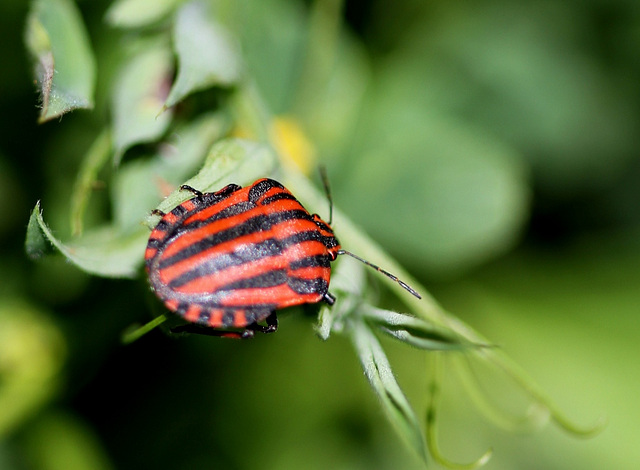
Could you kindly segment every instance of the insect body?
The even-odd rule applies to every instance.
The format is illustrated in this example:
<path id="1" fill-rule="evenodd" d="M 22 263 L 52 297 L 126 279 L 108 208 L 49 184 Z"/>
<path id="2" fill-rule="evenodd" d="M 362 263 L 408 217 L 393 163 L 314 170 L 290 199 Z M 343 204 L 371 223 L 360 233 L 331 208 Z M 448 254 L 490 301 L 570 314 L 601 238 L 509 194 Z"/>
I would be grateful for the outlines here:
<path id="1" fill-rule="evenodd" d="M 152 288 L 168 309 L 175 312 L 194 325 L 208 328 L 202 331 L 208 334 L 251 337 L 254 331 L 271 332 L 277 329 L 276 309 L 321 301 L 333 304 L 335 298 L 328 292 L 331 270 L 330 264 L 339 254 L 348 254 L 371 266 L 397 281 L 416 296 L 415 291 L 385 271 L 342 249 L 330 226 L 316 214 L 310 215 L 291 193 L 278 182 L 264 178 L 245 188 L 232 184 L 214 193 L 203 193 L 188 186 L 181 187 L 195 195 L 167 213 L 155 212 L 163 217 L 151 232 L 145 254 L 146 266 Z M 258 324 L 265 319 L 268 326 Z M 190 331 L 188 325 L 182 330 Z"/>
<path id="2" fill-rule="evenodd" d="M 331 228 L 316 215 L 310 215 L 291 193 L 279 183 L 270 179 L 262 179 L 245 188 L 232 184 L 215 193 L 202 193 L 185 186 L 196 195 L 164 215 L 151 233 L 145 254 L 146 266 L 152 288 L 168 308 L 193 323 L 218 329 L 245 329 L 244 336 L 250 336 L 253 330 L 276 331 L 275 309 L 324 300 L 333 304 L 333 298 L 328 292 L 331 262 L 337 257 L 340 246 Z M 268 318 L 269 326 L 261 327 L 256 323 Z"/>

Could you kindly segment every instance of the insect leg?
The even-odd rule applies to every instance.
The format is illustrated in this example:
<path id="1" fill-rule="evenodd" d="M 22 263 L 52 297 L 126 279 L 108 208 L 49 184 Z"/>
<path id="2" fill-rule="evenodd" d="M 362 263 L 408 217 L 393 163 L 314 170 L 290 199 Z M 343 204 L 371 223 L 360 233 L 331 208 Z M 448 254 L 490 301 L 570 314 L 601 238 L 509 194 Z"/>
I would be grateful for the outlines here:
<path id="1" fill-rule="evenodd" d="M 269 332 L 273 332 L 277 331 L 278 325 L 278 321 L 276 311 L 273 311 L 267 318 L 266 320 L 269 331 Z"/>
<path id="2" fill-rule="evenodd" d="M 278 327 L 278 323 L 277 316 L 275 311 L 272 311 L 266 319 L 267 325 L 265 326 L 257 323 L 253 323 L 247 326 L 245 331 L 258 331 L 264 333 L 271 333 L 276 332 Z"/>
<path id="3" fill-rule="evenodd" d="M 198 197 L 202 197 L 203 193 L 200 191 L 188 185 L 181 185 L 179 190 L 183 190 L 191 192 L 194 196 Z"/>
<path id="4" fill-rule="evenodd" d="M 238 339 L 245 339 L 252 338 L 254 332 L 250 330 L 237 331 L 217 329 L 195 324 L 187 324 L 174 327 L 169 330 L 171 334 L 179 335 L 182 334 L 196 334 L 208 336 L 223 337 Z"/>

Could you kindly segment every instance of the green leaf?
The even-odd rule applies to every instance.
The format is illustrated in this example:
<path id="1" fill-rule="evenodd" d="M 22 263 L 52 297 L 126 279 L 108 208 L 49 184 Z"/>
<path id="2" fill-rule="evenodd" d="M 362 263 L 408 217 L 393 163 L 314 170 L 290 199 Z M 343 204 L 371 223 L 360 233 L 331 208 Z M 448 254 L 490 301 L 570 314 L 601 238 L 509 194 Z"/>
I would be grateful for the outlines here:
<path id="1" fill-rule="evenodd" d="M 32 213 L 27 232 L 26 250 L 30 256 L 35 257 L 42 255 L 44 251 L 45 238 L 72 263 L 87 273 L 105 277 L 127 277 L 132 278 L 137 275 L 137 270 L 142 263 L 145 247 L 148 237 L 148 232 L 142 225 L 137 232 L 124 234 L 109 226 L 104 227 L 87 232 L 82 236 L 68 243 L 64 244 L 55 237 L 50 229 L 45 223 L 38 202 Z"/>
<path id="2" fill-rule="evenodd" d="M 409 96 L 406 101 L 398 100 L 392 89 L 379 88 L 373 99 L 379 103 L 365 112 L 368 121 L 360 141 L 362 150 L 356 152 L 341 176 L 349 183 L 340 184 L 335 198 L 351 215 L 405 263 L 417 269 L 426 269 L 433 274 L 453 274 L 468 269 L 509 249 L 516 242 L 528 216 L 529 194 L 526 169 L 513 150 L 487 135 L 412 102 Z M 375 191 L 361 191 L 362 187 L 373 187 Z"/>
<path id="3" fill-rule="evenodd" d="M 331 306 L 324 304 L 321 306 L 318 318 L 318 323 L 315 327 L 316 332 L 322 340 L 327 340 L 332 332 L 341 333 L 344 329 L 345 319 L 349 317 L 361 305 L 363 296 L 367 288 L 365 271 L 365 267 L 356 261 L 348 259 L 341 259 L 332 265 L 331 282 L 331 292 L 336 298 L 335 304 Z"/>
<path id="4" fill-rule="evenodd" d="M 210 192 L 218 190 L 230 183 L 244 185 L 249 184 L 262 177 L 273 174 L 278 165 L 277 156 L 269 146 L 255 142 L 234 138 L 230 138 L 217 143 L 211 149 L 203 167 L 197 175 L 184 183 L 204 192 Z M 182 202 L 192 197 L 192 193 L 176 190 L 165 199 L 157 208 L 166 213 Z M 149 216 L 146 223 L 151 227 L 157 223 L 157 216 Z"/>
<path id="5" fill-rule="evenodd" d="M 378 308 L 368 304 L 364 304 L 358 307 L 358 314 L 362 315 L 367 321 L 379 327 L 384 332 L 395 338 L 421 349 L 432 350 L 458 350 L 473 347 L 481 347 L 471 343 L 458 334 L 451 330 L 429 323 L 424 319 L 409 315 Z"/>
<path id="6" fill-rule="evenodd" d="M 393 373 L 389 362 L 380 344 L 374 334 L 364 322 L 355 321 L 350 324 L 351 338 L 369 383 L 378 396 L 388 417 L 400 435 L 426 464 L 428 459 L 425 439 L 417 418 L 396 380 Z"/>
<path id="7" fill-rule="evenodd" d="M 505 2 L 481 9 L 459 8 L 452 1 L 447 3 L 415 23 L 413 30 L 403 31 L 389 69 L 394 68 L 394 73 L 406 77 L 403 81 L 407 90 L 413 90 L 413 100 L 425 108 L 443 111 L 481 128 L 486 133 L 503 139 L 518 148 L 531 165 L 536 177 L 536 190 L 547 197 L 556 196 L 572 198 L 584 191 L 593 191 L 614 183 L 628 167 L 630 156 L 636 154 L 638 114 L 634 113 L 627 86 L 594 50 L 589 34 L 581 30 L 587 21 L 570 8 L 564 9 L 553 3 L 535 2 L 524 4 Z M 544 29 L 534 27 L 542 22 L 546 25 Z"/>
<path id="8" fill-rule="evenodd" d="M 371 76 L 369 58 L 362 44 L 342 26 L 342 0 L 314 2 L 310 10 L 307 42 L 302 69 L 295 94 L 295 100 L 292 107 L 288 112 L 294 114 L 300 121 L 326 162 L 329 157 L 350 153 L 355 128 L 360 119 L 362 101 Z M 298 39 L 296 46 L 302 41 Z"/>
<path id="9" fill-rule="evenodd" d="M 159 114 L 165 101 L 172 70 L 172 59 L 170 51 L 165 45 L 154 42 L 139 45 L 138 50 L 129 61 L 125 64 L 116 80 L 112 101 L 113 113 L 113 139 L 115 150 L 114 163 L 119 163 L 124 152 L 133 145 L 153 141 L 160 137 L 166 130 L 171 120 L 171 112 Z"/>
<path id="10" fill-rule="evenodd" d="M 30 217 L 27 229 L 25 244 L 25 250 L 28 256 L 33 259 L 37 259 L 54 251 L 51 244 L 47 240 L 45 234 L 40 225 L 41 218 L 40 211 L 40 202 L 38 201 Z"/>
<path id="11" fill-rule="evenodd" d="M 229 2 L 234 8 L 235 16 L 238 20 L 234 30 L 242 42 L 242 56 L 251 72 L 252 82 L 256 84 L 261 98 L 266 102 L 268 107 L 273 113 L 278 114 L 290 111 L 291 104 L 295 97 L 294 92 L 299 84 L 302 62 L 300 58 L 301 45 L 305 43 L 308 32 L 304 7 L 301 3 L 279 0 L 262 0 L 246 2 Z"/>
<path id="12" fill-rule="evenodd" d="M 70 217 L 71 223 L 71 230 L 73 235 L 78 235 L 82 233 L 83 227 L 84 215 L 90 196 L 96 185 L 98 173 L 107 162 L 111 154 L 111 140 L 110 133 L 105 129 L 96 139 L 86 154 L 83 160 L 82 165 L 78 173 L 71 199 Z"/>
<path id="13" fill-rule="evenodd" d="M 219 85 L 227 86 L 233 84 L 239 80 L 241 72 L 241 63 L 237 49 L 226 29 L 212 17 L 205 4 L 198 1 L 185 4 L 178 13 L 173 34 L 175 46 L 179 64 L 178 75 L 165 104 L 165 108 L 172 107 L 190 93 Z"/>
<path id="14" fill-rule="evenodd" d="M 113 26 L 123 28 L 138 28 L 150 25 L 158 22 L 169 15 L 169 13 L 179 5 L 184 0 L 118 0 L 113 3 L 106 12 L 105 17 L 106 21 Z"/>
<path id="15" fill-rule="evenodd" d="M 75 3 L 68 0 L 37 0 L 33 3 L 27 19 L 25 41 L 35 63 L 35 77 L 40 87 L 42 107 L 39 118 L 40 123 L 56 118 L 75 109 L 93 109 L 96 67 L 88 36 Z"/>
<path id="16" fill-rule="evenodd" d="M 219 113 L 210 113 L 174 130 L 168 142 L 158 146 L 158 153 L 150 158 L 140 158 L 123 163 L 114 177 L 111 187 L 111 196 L 114 224 L 123 231 L 135 230 L 152 209 L 158 205 L 163 198 L 196 172 L 205 159 L 212 144 L 227 132 L 230 124 L 229 119 Z"/>

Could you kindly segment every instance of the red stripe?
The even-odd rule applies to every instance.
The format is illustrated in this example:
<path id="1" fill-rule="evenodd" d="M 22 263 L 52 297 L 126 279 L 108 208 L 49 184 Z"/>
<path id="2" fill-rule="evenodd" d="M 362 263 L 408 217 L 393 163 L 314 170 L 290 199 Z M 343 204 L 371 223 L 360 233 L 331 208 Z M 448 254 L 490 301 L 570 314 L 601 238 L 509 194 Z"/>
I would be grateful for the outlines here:
<path id="1" fill-rule="evenodd" d="M 197 206 L 196 205 L 193 201 L 193 199 L 190 199 L 180 204 L 180 206 L 184 208 L 187 212 L 190 212 L 196 209 Z"/>
<path id="2" fill-rule="evenodd" d="M 267 198 L 272 197 L 276 195 L 284 193 L 285 194 L 291 194 L 287 189 L 279 188 L 274 186 L 267 191 L 259 198 L 258 203 L 259 204 L 263 204 L 263 201 Z M 260 182 L 256 182 L 252 187 L 257 183 L 259 183 Z"/>
<path id="3" fill-rule="evenodd" d="M 233 227 L 242 223 L 253 217 L 263 214 L 271 214 L 289 210 L 305 210 L 297 200 L 281 200 L 267 206 L 259 206 L 231 217 L 214 221 L 197 229 L 192 230 L 186 233 L 168 247 L 165 252 L 166 256 L 170 256 L 203 239 L 211 235 Z M 185 220 L 184 224 L 206 220 L 230 206 L 238 202 L 245 201 L 249 189 L 236 192 L 230 197 L 218 203 L 206 208 L 200 210 Z M 305 221 L 304 227 L 300 226 L 299 230 L 313 230 L 318 229 L 314 222 Z M 288 221 L 288 223 L 303 222 L 299 220 Z M 286 233 L 293 234 L 293 230 Z"/>
<path id="4" fill-rule="evenodd" d="M 245 188 L 234 193 L 225 199 L 214 204 L 202 208 L 198 211 L 187 218 L 184 223 L 187 224 L 198 221 L 202 221 L 214 216 L 218 213 L 239 202 L 246 201 L 249 199 L 247 197 L 249 188 Z"/>
<path id="5" fill-rule="evenodd" d="M 256 208 L 231 217 L 214 221 L 197 229 L 191 230 L 183 234 L 169 245 L 163 253 L 163 257 L 171 256 L 206 238 L 219 232 L 233 227 L 243 222 L 252 217 L 262 214 L 261 208 Z"/>
<path id="6" fill-rule="evenodd" d="M 170 225 L 174 225 L 179 219 L 179 217 L 171 212 L 168 212 L 170 213 L 166 213 L 163 217 L 162 220 Z"/>
<path id="7" fill-rule="evenodd" d="M 236 238 L 199 252 L 195 252 L 192 256 L 162 270 L 161 275 L 162 282 L 167 282 L 179 275 L 189 270 L 194 266 L 203 263 L 213 255 L 229 253 L 246 244 L 257 244 L 269 238 L 283 239 L 301 232 L 315 230 L 315 224 L 305 220 L 293 220 L 274 225 L 271 230 L 255 232 L 251 234 Z M 160 259 L 166 259 L 176 254 L 209 236 L 219 232 L 209 228 L 218 227 L 217 223 L 212 223 L 200 230 L 185 233 L 170 243 L 163 252 Z M 226 229 L 235 225 L 232 220 L 227 223 L 222 224 Z M 325 248 L 320 242 L 310 242 L 318 244 Z"/>
<path id="8" fill-rule="evenodd" d="M 318 267 L 309 267 L 305 268 L 302 268 L 291 271 L 290 276 L 305 279 L 310 279 L 323 278 L 328 284 L 330 277 L 330 268 Z"/>
<path id="9" fill-rule="evenodd" d="M 217 309 L 211 311 L 211 314 L 209 320 L 209 325 L 214 328 L 219 328 L 224 326 L 223 323 L 223 317 L 224 313 L 223 310 Z"/>
<path id="10" fill-rule="evenodd" d="M 318 293 L 306 294 L 300 294 L 294 291 L 287 285 L 281 285 L 268 288 L 247 289 L 235 290 L 229 293 L 229 296 L 222 300 L 222 304 L 227 307 L 266 304 L 274 304 L 278 306 L 278 309 L 307 303 L 313 303 L 318 302 L 322 299 L 322 295 Z"/>
<path id="11" fill-rule="evenodd" d="M 222 300 L 221 304 L 226 307 L 266 304 L 275 304 L 280 308 L 307 303 L 313 303 L 322 300 L 322 295 L 318 293 L 308 294 L 300 294 L 294 291 L 287 285 L 284 284 L 282 285 L 267 288 L 239 289 L 229 292 L 229 295 Z"/>
<path id="12" fill-rule="evenodd" d="M 290 246 L 282 254 L 291 262 L 293 262 L 308 257 L 318 255 L 326 254 L 327 252 L 325 245 L 318 241 L 312 240 L 301 242 Z"/>
<path id="13" fill-rule="evenodd" d="M 145 260 L 148 260 L 152 258 L 157 252 L 157 248 L 147 247 L 145 251 Z"/>
<path id="14" fill-rule="evenodd" d="M 193 322 L 197 321 L 200 315 L 202 310 L 201 307 L 195 304 L 190 304 L 187 310 L 184 314 L 184 318 L 189 321 Z"/>
<path id="15" fill-rule="evenodd" d="M 288 262 L 283 256 L 275 256 L 273 257 L 265 258 L 252 262 L 228 268 L 223 271 L 217 272 L 207 276 L 196 278 L 188 283 L 174 289 L 177 292 L 185 294 L 193 294 L 212 293 L 217 291 L 223 286 L 233 282 L 266 273 L 273 270 L 284 269 L 288 269 Z M 168 284 L 171 280 L 167 281 L 163 277 L 167 269 L 160 273 L 162 281 Z"/>
<path id="16" fill-rule="evenodd" d="M 273 202 L 271 204 L 259 206 L 264 210 L 265 213 L 274 213 L 286 211 L 291 210 L 302 210 L 306 211 L 302 205 L 296 200 L 284 199 Z"/>
<path id="17" fill-rule="evenodd" d="M 167 234 L 167 232 L 158 228 L 156 228 L 151 232 L 149 240 L 161 240 L 165 238 Z"/>
<path id="18" fill-rule="evenodd" d="M 268 237 L 265 232 L 260 232 L 232 240 L 194 254 L 194 255 L 159 271 L 159 278 L 163 283 L 167 284 L 179 276 L 219 256 L 231 253 L 244 245 L 258 243 Z M 326 247 L 321 243 L 317 241 L 308 241 L 293 245 L 286 249 L 280 256 L 283 264 L 281 268 L 288 268 L 290 263 L 306 257 L 322 254 L 326 253 Z M 250 264 L 246 263 L 237 267 L 253 274 L 252 268 Z M 227 275 L 226 269 L 222 275 L 220 272 L 211 273 L 211 276 Z M 166 255 L 163 254 L 161 260 Z"/>
<path id="19" fill-rule="evenodd" d="M 182 314 L 187 321 L 196 322 L 202 317 L 203 309 L 209 313 L 208 324 L 215 328 L 233 327 L 242 328 L 247 326 L 249 317 L 253 320 L 260 305 L 269 304 L 282 308 L 305 303 L 314 303 L 322 300 L 322 293 L 298 294 L 286 284 L 270 287 L 252 287 L 224 292 L 218 308 L 213 299 L 207 301 L 203 294 L 214 294 L 226 284 L 279 270 L 286 269 L 289 276 L 304 279 L 323 279 L 328 284 L 331 272 L 330 267 L 315 266 L 290 269 L 290 264 L 314 256 L 331 254 L 339 248 L 329 250 L 321 241 L 301 242 L 288 247 L 281 255 L 258 259 L 207 274 L 174 289 L 167 287 L 172 280 L 209 262 L 217 257 L 270 238 L 280 240 L 308 231 L 314 231 L 326 237 L 333 237 L 333 231 L 319 228 L 313 220 L 293 219 L 275 225 L 268 231 L 258 231 L 192 254 L 188 251 L 183 253 L 189 257 L 161 270 L 153 263 L 150 270 L 156 271 L 151 278 L 157 293 L 162 297 L 169 296 L 164 301 L 168 309 L 175 311 L 181 306 L 187 310 Z M 268 205 L 263 205 L 265 199 L 281 194 L 292 195 L 288 190 L 274 187 L 261 195 L 256 207 L 236 215 L 211 222 L 200 228 L 188 230 L 167 244 L 168 232 L 193 222 L 201 222 L 209 220 L 235 204 L 248 201 L 249 191 L 263 180 L 258 180 L 251 186 L 239 190 L 222 200 L 204 207 L 203 201 L 196 198 L 183 202 L 180 206 L 189 215 L 185 219 L 171 212 L 164 215 L 162 219 L 168 230 L 153 229 L 149 240 L 157 240 L 155 246 L 146 246 L 145 259 L 165 260 L 185 250 L 193 250 L 197 244 L 207 238 L 244 223 L 253 217 L 297 210 L 308 213 L 296 199 L 276 199 Z M 232 311 L 232 325 L 222 323 L 226 315 Z"/>
<path id="20" fill-rule="evenodd" d="M 165 299 L 165 304 L 170 310 L 175 311 L 178 309 L 179 304 L 178 300 L 174 299 L 167 299 L 166 301 Z"/>
<path id="21" fill-rule="evenodd" d="M 243 310 L 238 310 L 234 312 L 233 322 L 233 326 L 237 328 L 243 327 L 247 325 L 248 323 L 245 311 Z"/>

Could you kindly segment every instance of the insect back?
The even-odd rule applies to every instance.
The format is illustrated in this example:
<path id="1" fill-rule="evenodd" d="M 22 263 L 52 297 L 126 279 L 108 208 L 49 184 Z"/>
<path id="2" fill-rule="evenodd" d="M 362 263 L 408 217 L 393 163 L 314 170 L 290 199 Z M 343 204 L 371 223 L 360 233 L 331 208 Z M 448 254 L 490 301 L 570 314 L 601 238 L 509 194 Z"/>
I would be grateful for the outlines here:
<path id="1" fill-rule="evenodd" d="M 232 184 L 214 193 L 203 193 L 186 185 L 180 188 L 192 192 L 194 196 L 167 213 L 155 212 L 162 217 L 151 233 L 145 254 L 146 268 L 152 288 L 168 309 L 181 316 L 197 328 L 186 325 L 180 331 L 198 330 L 205 334 L 251 337 L 254 331 L 271 332 L 277 329 L 276 309 L 324 300 L 332 304 L 334 299 L 328 292 L 332 263 L 340 252 L 340 246 L 330 226 L 315 214 L 311 215 L 289 191 L 276 181 L 264 178 L 245 188 Z M 267 326 L 259 324 L 264 319 Z"/>

